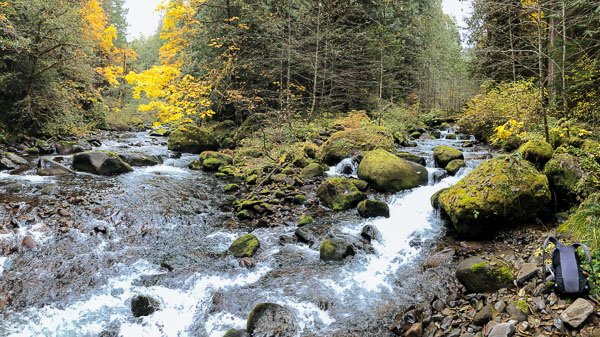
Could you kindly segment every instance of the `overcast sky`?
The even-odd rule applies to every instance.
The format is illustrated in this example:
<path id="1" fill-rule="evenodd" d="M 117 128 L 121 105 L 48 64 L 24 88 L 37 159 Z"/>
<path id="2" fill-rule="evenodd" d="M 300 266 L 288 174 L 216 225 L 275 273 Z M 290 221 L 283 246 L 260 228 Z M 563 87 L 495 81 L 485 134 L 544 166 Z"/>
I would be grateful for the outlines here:
<path id="1" fill-rule="evenodd" d="M 159 14 L 155 10 L 162 0 L 126 0 L 126 5 L 129 9 L 128 18 L 129 27 L 128 32 L 128 38 L 130 39 L 141 35 L 148 36 L 155 33 L 159 23 L 160 18 Z M 444 12 L 454 16 L 457 20 L 459 27 L 464 27 L 464 18 L 468 16 L 469 12 L 469 6 L 470 0 L 465 1 L 453 0 L 443 0 L 443 8 Z"/>
<path id="2" fill-rule="evenodd" d="M 149 36 L 156 32 L 160 19 L 160 15 L 155 10 L 161 2 L 161 0 L 126 0 L 126 6 L 129 10 L 127 18 L 129 26 L 128 33 L 128 39 L 130 40 L 135 37 L 139 37 L 140 35 Z"/>

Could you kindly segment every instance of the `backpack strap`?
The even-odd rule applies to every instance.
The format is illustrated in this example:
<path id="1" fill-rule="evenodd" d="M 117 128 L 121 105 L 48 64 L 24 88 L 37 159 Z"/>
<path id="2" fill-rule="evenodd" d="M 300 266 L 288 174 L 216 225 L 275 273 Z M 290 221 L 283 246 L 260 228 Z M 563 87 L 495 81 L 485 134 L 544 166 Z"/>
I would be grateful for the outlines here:
<path id="1" fill-rule="evenodd" d="M 543 258 L 542 265 L 543 263 L 542 278 L 543 276 L 542 282 L 545 282 L 546 278 L 546 248 L 549 242 L 555 245 L 556 248 L 564 246 L 560 243 L 560 241 L 553 236 L 549 236 L 544 242 L 543 247 Z"/>
<path id="2" fill-rule="evenodd" d="M 587 261 L 587 262 L 591 269 L 592 274 L 593 272 L 593 267 L 591 255 L 587 246 L 581 243 L 575 243 L 570 246 L 574 246 L 576 250 L 580 246 L 583 250 L 585 254 Z"/>

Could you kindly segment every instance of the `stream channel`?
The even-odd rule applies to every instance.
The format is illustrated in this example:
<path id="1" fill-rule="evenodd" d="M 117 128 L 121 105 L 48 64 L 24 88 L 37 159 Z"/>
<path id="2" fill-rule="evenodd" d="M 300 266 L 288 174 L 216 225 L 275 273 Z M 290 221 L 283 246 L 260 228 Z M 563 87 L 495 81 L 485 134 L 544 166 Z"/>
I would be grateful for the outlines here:
<path id="1" fill-rule="evenodd" d="M 0 336 L 200 336 L 221 337 L 230 328 L 245 328 L 247 315 L 258 302 L 275 302 L 291 308 L 298 318 L 301 336 L 358 336 L 389 335 L 388 327 L 377 320 L 402 308 L 444 291 L 453 271 L 449 264 L 426 269 L 422 266 L 433 251 L 444 247 L 446 225 L 430 204 L 430 196 L 440 189 L 453 185 L 491 154 L 486 147 L 461 148 L 464 140 L 447 140 L 443 130 L 441 139 L 416 141 L 417 147 L 402 149 L 425 157 L 430 178 L 428 185 L 389 195 L 370 195 L 390 204 L 390 218 L 360 219 L 356 210 L 325 213 L 316 222 L 333 224 L 331 232 L 358 236 L 365 225 L 373 225 L 381 234 L 381 238 L 373 243 L 374 254 L 358 254 L 341 262 L 325 263 L 319 260 L 318 244 L 280 243 L 281 235 L 293 236 L 297 225 L 291 224 L 253 230 L 261 244 L 254 269 L 242 268 L 236 259 L 226 253 L 233 240 L 245 234 L 234 228 L 232 212 L 223 210 L 227 195 L 221 192 L 225 183 L 210 173 L 189 170 L 186 166 L 198 156 L 188 154 L 178 155 L 167 150 L 165 139 L 149 137 L 146 133 L 124 133 L 103 141 L 102 149 L 124 154 L 134 152 L 164 156 L 164 164 L 151 167 L 136 167 L 133 172 L 117 176 L 103 177 L 82 173 L 65 177 L 40 177 L 32 170 L 13 175 L 0 172 L 0 202 L 7 205 L 0 213 L 4 219 L 11 219 L 16 228 L 0 235 L 0 243 L 7 247 L 18 245 L 29 234 L 40 246 L 0 255 Z M 464 150 L 466 166 L 453 177 L 434 167 L 433 148 L 438 145 L 448 145 Z M 134 318 L 130 308 L 131 298 L 139 294 L 148 295 L 159 301 L 161 309 L 146 317 Z M 68 209 L 68 221 L 51 215 L 61 208 Z M 177 266 L 172 272 L 160 267 L 166 258 Z M 338 175 L 334 166 L 328 174 Z"/>

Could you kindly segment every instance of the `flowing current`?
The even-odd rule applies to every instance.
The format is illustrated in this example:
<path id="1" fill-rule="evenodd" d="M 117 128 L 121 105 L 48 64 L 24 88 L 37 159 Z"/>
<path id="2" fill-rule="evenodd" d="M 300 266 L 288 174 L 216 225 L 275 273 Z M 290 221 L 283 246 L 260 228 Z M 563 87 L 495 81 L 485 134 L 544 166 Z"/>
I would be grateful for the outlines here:
<path id="1" fill-rule="evenodd" d="M 293 237 L 297 227 L 293 222 L 251 231 L 260 241 L 256 267 L 249 269 L 239 266 L 238 260 L 225 253 L 229 245 L 248 230 L 236 227 L 222 191 L 225 182 L 201 171 L 190 171 L 186 165 L 197 157 L 190 155 L 177 156 L 166 149 L 165 141 L 139 133 L 122 134 L 116 140 L 104 141 L 102 148 L 123 154 L 137 152 L 162 156 L 167 159 L 161 165 L 143 168 L 115 177 L 100 177 L 79 173 L 74 177 L 40 177 L 29 171 L 14 175 L 0 173 L 0 201 L 8 206 L 0 210 L 5 226 L 10 223 L 14 228 L 0 233 L 0 243 L 4 250 L 0 258 L 0 336 L 200 336 L 221 337 L 230 328 L 245 328 L 247 315 L 258 302 L 273 302 L 288 306 L 298 317 L 302 336 L 382 335 L 387 329 L 378 319 L 442 291 L 449 277 L 450 267 L 423 268 L 434 249 L 444 246 L 445 225 L 430 204 L 430 196 L 440 189 L 451 186 L 490 155 L 484 147 L 461 148 L 465 140 L 446 140 L 442 131 L 442 139 L 417 141 L 418 147 L 401 149 L 426 157 L 430 184 L 392 195 L 371 195 L 390 204 L 390 217 L 364 220 L 358 217 L 356 210 L 318 214 L 315 226 L 326 228 L 328 234 L 358 236 L 365 225 L 374 226 L 382 235 L 373 245 L 373 254 L 358 254 L 339 263 L 325 263 L 319 260 L 318 242 L 308 244 L 284 241 L 281 237 Z M 453 177 L 434 167 L 432 152 L 436 145 L 449 145 L 464 150 L 467 166 Z M 130 299 L 138 294 L 151 296 L 160 303 L 160 310 L 146 317 L 134 318 L 130 308 Z M 329 175 L 355 175 L 355 163 L 348 159 L 341 169 L 331 168 Z M 25 236 L 31 236 L 40 247 L 13 251 L 10 247 L 19 246 Z M 160 266 L 166 263 L 172 267 L 171 271 Z"/>

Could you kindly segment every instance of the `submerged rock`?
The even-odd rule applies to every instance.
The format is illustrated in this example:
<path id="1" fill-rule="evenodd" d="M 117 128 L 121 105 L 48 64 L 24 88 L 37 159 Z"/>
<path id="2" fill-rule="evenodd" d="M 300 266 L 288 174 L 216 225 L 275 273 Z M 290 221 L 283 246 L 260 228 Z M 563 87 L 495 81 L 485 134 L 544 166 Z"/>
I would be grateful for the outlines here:
<path id="1" fill-rule="evenodd" d="M 551 159 L 553 153 L 553 149 L 551 145 L 545 141 L 537 140 L 531 140 L 522 145 L 517 151 L 521 154 L 524 159 L 534 164 L 539 167 L 543 167 L 543 165 Z"/>
<path id="2" fill-rule="evenodd" d="M 160 309 L 160 305 L 158 301 L 148 296 L 142 295 L 138 295 L 131 300 L 131 310 L 134 317 L 148 316 Z"/>
<path id="3" fill-rule="evenodd" d="M 193 125 L 185 125 L 175 131 L 169 136 L 168 143 L 168 149 L 174 151 L 193 153 L 197 153 L 198 154 L 204 151 L 211 150 L 217 150 L 220 146 L 219 142 L 214 136 L 211 129 L 203 128 Z"/>
<path id="4" fill-rule="evenodd" d="M 98 150 L 94 150 L 77 154 L 73 156 L 73 167 L 75 170 L 99 175 L 108 175 L 126 173 L 134 170 L 126 163 L 116 154 L 111 152 Z"/>
<path id="5" fill-rule="evenodd" d="M 443 209 L 450 218 L 456 230 L 461 236 L 474 237 L 489 233 L 508 224 L 519 223 L 533 218 L 541 212 L 550 201 L 551 195 L 548 180 L 544 175 L 539 173 L 530 163 L 515 156 L 501 156 L 485 162 L 470 173 L 458 183 L 440 194 L 438 200 Z"/>
<path id="6" fill-rule="evenodd" d="M 391 151 L 395 150 L 394 143 L 394 139 L 391 134 L 381 127 L 367 127 L 336 132 L 322 145 L 323 161 L 329 165 L 334 165 L 346 158 L 352 157 L 360 152 L 372 150 L 379 148 Z"/>
<path id="7" fill-rule="evenodd" d="M 138 153 L 130 154 L 118 155 L 122 160 L 131 166 L 152 166 L 162 164 L 163 160 L 161 156 L 149 155 L 142 154 Z"/>
<path id="8" fill-rule="evenodd" d="M 426 168 L 418 164 L 404 160 L 382 149 L 378 149 L 366 153 L 358 168 L 358 174 L 359 178 L 365 180 L 374 188 L 379 191 L 390 192 L 396 192 L 401 190 L 408 189 L 427 183 L 428 179 L 428 174 Z"/>
<path id="9" fill-rule="evenodd" d="M 317 189 L 317 195 L 324 205 L 336 211 L 346 210 L 355 207 L 362 200 L 367 197 L 360 190 L 346 178 L 330 178 L 321 184 Z"/>
<path id="10" fill-rule="evenodd" d="M 37 174 L 43 176 L 55 176 L 73 174 L 76 172 L 54 161 L 44 158 L 40 158 L 37 168 Z"/>
<path id="11" fill-rule="evenodd" d="M 260 246 L 259 240 L 252 234 L 248 234 L 235 240 L 231 245 L 228 250 L 232 253 L 233 256 L 238 258 L 249 257 L 253 256 L 256 252 Z"/>
<path id="12" fill-rule="evenodd" d="M 286 307 L 275 303 L 260 303 L 253 308 L 248 317 L 247 324 L 247 332 L 253 337 L 293 337 L 297 335 L 299 327 L 298 326 L 297 319 L 293 311 Z"/>
<path id="13" fill-rule="evenodd" d="M 388 217 L 390 216 L 389 211 L 389 206 L 385 202 L 377 200 L 368 199 L 360 202 L 357 207 L 358 211 L 361 216 L 366 218 L 371 217 L 380 217 L 378 216 Z"/>
<path id="14" fill-rule="evenodd" d="M 462 151 L 453 148 L 448 146 L 441 145 L 434 148 L 434 152 L 433 154 L 435 162 L 439 167 L 444 168 L 453 160 L 460 159 L 464 160 L 464 156 Z"/>
<path id="15" fill-rule="evenodd" d="M 7 158 L 0 158 L 0 170 L 13 170 L 17 168 L 18 167 L 17 164 L 16 164 Z"/>
<path id="16" fill-rule="evenodd" d="M 512 285 L 514 278 L 510 265 L 501 261 L 495 260 L 491 263 L 477 256 L 462 260 L 456 271 L 456 276 L 460 283 L 464 285 L 468 292 L 473 293 L 493 292 L 501 288 L 506 288 Z"/>

